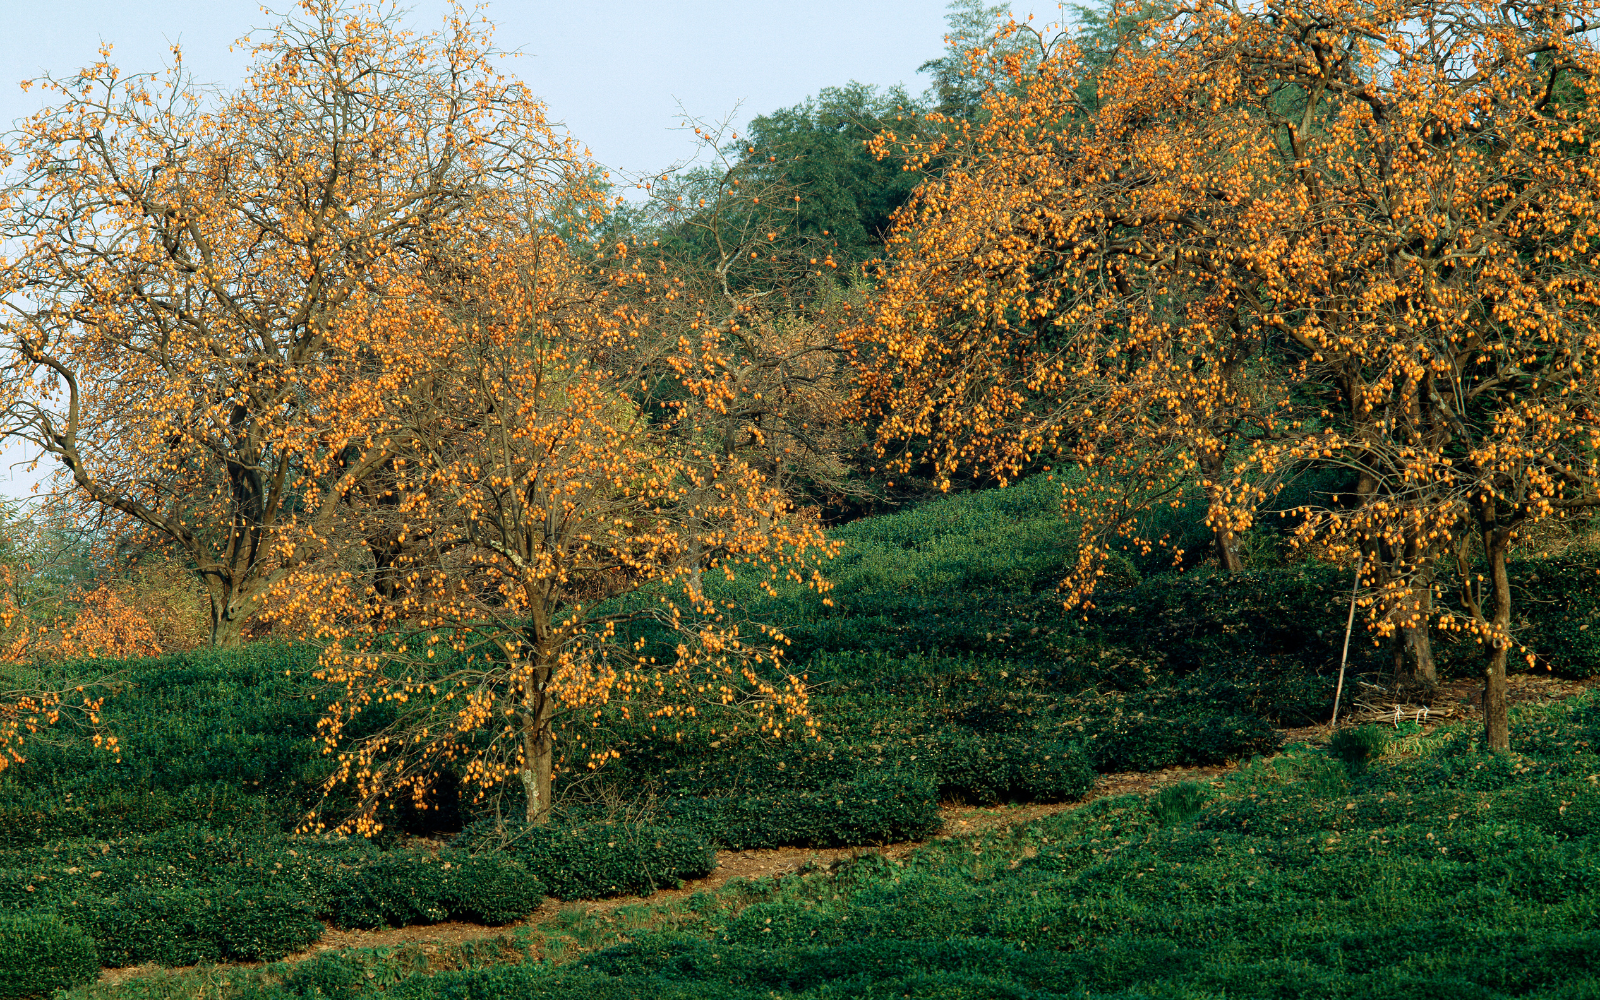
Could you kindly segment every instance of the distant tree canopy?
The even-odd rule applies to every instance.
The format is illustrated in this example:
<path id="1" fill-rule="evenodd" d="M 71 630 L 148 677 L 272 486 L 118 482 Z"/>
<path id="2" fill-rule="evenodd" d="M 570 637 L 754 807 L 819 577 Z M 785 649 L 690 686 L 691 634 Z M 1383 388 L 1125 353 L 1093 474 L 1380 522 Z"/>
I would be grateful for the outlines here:
<path id="1" fill-rule="evenodd" d="M 844 86 L 823 89 L 814 99 L 752 119 L 744 156 L 759 172 L 782 176 L 800 197 L 789 225 L 800 235 L 825 242 L 840 261 L 858 264 L 879 254 L 892 223 L 893 213 L 905 203 L 923 174 L 905 170 L 903 157 L 876 155 L 867 147 L 871 139 L 886 128 L 915 131 L 924 108 L 901 87 L 884 88 L 853 82 Z"/>

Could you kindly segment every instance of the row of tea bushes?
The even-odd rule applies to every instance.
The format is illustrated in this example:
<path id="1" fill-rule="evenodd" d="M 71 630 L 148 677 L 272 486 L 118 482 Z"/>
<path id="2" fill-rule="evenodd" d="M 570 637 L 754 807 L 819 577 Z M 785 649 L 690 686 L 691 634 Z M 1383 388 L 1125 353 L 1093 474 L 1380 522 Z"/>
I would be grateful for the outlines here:
<path id="1" fill-rule="evenodd" d="M 324 926 L 311 902 L 286 891 L 221 883 L 199 888 L 132 889 L 107 895 L 83 895 L 57 907 L 55 915 L 86 932 L 94 944 L 100 963 L 116 967 L 153 963 L 171 967 L 205 962 L 271 960 L 305 949 L 322 937 Z"/>
<path id="2" fill-rule="evenodd" d="M 453 843 L 474 851 L 494 851 L 515 859 L 543 881 L 551 895 L 563 900 L 651 894 L 658 888 L 679 887 L 685 879 L 704 877 L 716 866 L 715 849 L 700 831 L 680 826 L 609 822 L 597 822 L 538 826 L 484 821 L 468 827 Z"/>
<path id="3" fill-rule="evenodd" d="M 938 788 L 923 773 L 890 771 L 869 773 L 849 781 L 815 790 L 797 790 L 781 794 L 671 799 L 664 803 L 661 811 L 674 822 L 693 827 L 721 846 L 735 850 L 797 846 L 831 847 L 882 844 L 922 838 L 940 827 Z"/>
<path id="4" fill-rule="evenodd" d="M 96 787 L 83 781 L 68 787 L 8 788 L 0 801 L 0 851 L 77 838 L 114 839 L 191 825 L 278 831 L 290 826 L 299 816 L 299 810 L 282 800 L 256 794 L 225 782 L 211 782 L 173 789 L 134 790 Z"/>
<path id="5" fill-rule="evenodd" d="M 100 964 L 119 967 L 150 962 L 171 966 L 223 960 L 271 960 L 302 949 L 322 937 L 324 919 L 344 927 L 396 926 L 456 919 L 496 925 L 519 919 L 538 907 L 547 892 L 543 883 L 515 858 L 504 854 L 474 855 L 461 849 L 380 851 L 362 840 L 302 839 L 184 827 L 148 836 L 102 842 L 78 840 L 36 849 L 0 852 L 0 914 L 15 916 L 51 915 L 88 934 Z M 0 949 L 21 947 L 4 938 Z"/>

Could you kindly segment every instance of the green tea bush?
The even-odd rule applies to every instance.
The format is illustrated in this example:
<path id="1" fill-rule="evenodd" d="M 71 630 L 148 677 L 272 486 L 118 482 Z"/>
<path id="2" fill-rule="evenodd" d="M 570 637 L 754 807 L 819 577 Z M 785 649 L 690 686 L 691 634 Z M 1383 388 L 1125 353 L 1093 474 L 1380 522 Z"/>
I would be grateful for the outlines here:
<path id="1" fill-rule="evenodd" d="M 264 888 L 215 885 L 205 888 L 134 889 L 111 896 L 82 896 L 59 910 L 65 919 L 84 928 L 94 939 L 101 961 L 112 967 L 150 963 L 172 966 L 227 960 L 273 960 L 308 947 L 320 938 L 324 929 L 313 907 L 296 898 Z"/>
<path id="2" fill-rule="evenodd" d="M 539 907 L 545 894 L 544 886 L 521 862 L 501 854 L 474 856 L 462 851 L 433 852 L 410 850 L 385 853 L 344 876 L 328 895 L 327 914 L 341 927 L 368 928 L 434 923 L 453 918 L 495 925 L 518 920 Z"/>
<path id="3" fill-rule="evenodd" d="M 1351 580 L 1340 568 L 1305 562 L 1290 567 L 1255 569 L 1234 574 L 1207 569 L 1153 577 L 1125 590 L 1105 593 L 1090 616 L 1092 630 L 1114 645 L 1145 651 L 1164 660 L 1167 666 L 1183 675 L 1218 664 L 1253 658 L 1284 658 L 1315 666 L 1338 658 Z"/>
<path id="4" fill-rule="evenodd" d="M 372 928 L 434 923 L 449 919 L 450 913 L 445 862 L 436 861 L 424 852 L 391 852 L 350 872 L 329 895 L 327 912 L 334 923 L 344 928 Z"/>
<path id="5" fill-rule="evenodd" d="M 92 939 L 81 929 L 66 923 L 51 913 L 11 914 L 0 913 L 0 999 L 48 997 L 56 990 L 69 988 L 93 981 L 98 975 L 100 966 Z"/>
<path id="6" fill-rule="evenodd" d="M 521 918 L 541 905 L 544 885 L 514 858 L 499 852 L 476 856 L 461 851 L 399 850 L 384 852 L 361 838 L 301 838 L 189 826 L 122 840 L 63 842 L 36 849 L 0 853 L 0 910 L 55 909 L 92 928 L 109 960 L 124 964 L 152 959 L 167 964 L 296 950 L 321 932 L 310 916 L 325 917 L 344 927 L 402 926 L 457 918 L 496 925 Z M 125 940 L 115 930 L 122 923 L 147 929 Z"/>
<path id="7" fill-rule="evenodd" d="M 1531 602 L 1519 603 L 1519 610 L 1523 612 L 1521 639 L 1546 667 L 1563 676 L 1577 678 L 1600 676 L 1600 574 L 1596 573 L 1594 553 L 1590 553 L 1586 559 L 1569 557 L 1530 560 L 1511 566 L 1512 585 L 1533 598 Z M 1481 650 L 1468 648 L 1463 658 L 1475 663 L 1481 656 Z M 1538 615 L 1527 615 L 1527 607 L 1538 608 Z"/>
<path id="8" fill-rule="evenodd" d="M 1064 802 L 1080 798 L 1092 788 L 1095 774 L 1087 759 L 1077 748 L 1058 741 L 1012 736 L 986 737 L 949 730 L 936 739 L 933 762 L 941 795 L 984 804 L 1012 801 Z"/>
<path id="9" fill-rule="evenodd" d="M 1209 797 L 1209 790 L 1197 784 L 1186 782 L 1163 789 L 1155 796 L 1150 804 L 1151 815 L 1163 826 L 1175 826 L 1188 820 L 1200 812 Z"/>
<path id="10" fill-rule="evenodd" d="M 272 961 L 307 948 L 322 936 L 324 927 L 313 905 L 304 900 L 274 890 L 251 887 L 212 895 L 208 901 L 206 925 L 224 958 L 233 961 Z"/>
<path id="11" fill-rule="evenodd" d="M 277 994 L 294 997 L 351 999 L 368 993 L 369 981 L 368 971 L 362 965 L 336 954 L 322 955 L 296 965 L 287 972 Z"/>
<path id="12" fill-rule="evenodd" d="M 354 869 L 383 854 L 363 839 L 290 838 L 281 834 L 212 829 L 191 825 L 139 836 L 104 841 L 92 840 L 61 841 L 36 848 L 0 852 L 0 908 L 46 908 L 72 902 L 79 895 L 109 896 L 133 890 L 203 889 L 211 887 L 252 887 L 292 894 L 317 909 L 324 907 L 329 892 L 343 883 Z"/>
<path id="13" fill-rule="evenodd" d="M 1180 713 L 1158 715 L 1139 712 L 1088 719 L 1085 748 L 1095 769 L 1102 772 L 1153 771 L 1172 766 L 1218 765 L 1277 750 L 1283 738 L 1267 721 L 1255 716 L 1210 714 L 1199 708 Z"/>
<path id="14" fill-rule="evenodd" d="M 80 783 L 76 792 L 63 792 L 53 789 L 18 788 L 0 801 L 0 849 L 20 848 L 56 840 L 90 837 L 115 838 L 193 824 L 252 827 L 277 830 L 289 825 L 298 813 L 282 803 L 223 782 L 212 782 L 171 790 L 84 789 Z"/>
<path id="15" fill-rule="evenodd" d="M 524 918 L 539 907 L 546 893 L 545 886 L 523 865 L 510 858 L 456 854 L 449 905 L 452 918 L 490 925 L 501 925 Z"/>
<path id="16" fill-rule="evenodd" d="M 782 795 L 669 800 L 661 811 L 675 823 L 692 827 L 717 844 L 735 850 L 789 846 L 833 846 L 889 843 L 923 837 L 939 828 L 937 787 L 921 772 L 868 772 L 848 782 L 809 791 L 795 791 Z"/>
<path id="17" fill-rule="evenodd" d="M 464 829 L 454 842 L 458 847 L 481 855 L 484 851 L 501 850 L 521 862 L 552 896 L 563 900 L 651 894 L 656 888 L 679 886 L 684 879 L 703 877 L 715 867 L 715 850 L 698 829 L 612 822 L 533 826 L 511 823 L 500 825 L 485 820 Z"/>

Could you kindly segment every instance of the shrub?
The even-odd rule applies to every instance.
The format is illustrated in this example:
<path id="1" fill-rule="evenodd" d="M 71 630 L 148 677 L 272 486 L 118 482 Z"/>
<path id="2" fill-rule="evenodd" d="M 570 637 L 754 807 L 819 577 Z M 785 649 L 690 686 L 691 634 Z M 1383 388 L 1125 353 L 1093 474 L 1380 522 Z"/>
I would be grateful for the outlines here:
<path id="1" fill-rule="evenodd" d="M 344 927 L 365 928 L 433 923 L 454 918 L 489 924 L 509 923 L 526 915 L 539 907 L 545 892 L 543 884 L 517 859 L 501 853 L 473 856 L 464 851 L 449 850 L 437 853 L 407 850 L 383 854 L 345 877 L 328 898 L 327 911 L 334 922 Z"/>
<path id="2" fill-rule="evenodd" d="M 1150 804 L 1151 815 L 1163 826 L 1175 826 L 1197 815 L 1203 808 L 1209 796 L 1206 788 L 1190 781 L 1165 788 L 1156 794 Z"/>
<path id="3" fill-rule="evenodd" d="M 224 958 L 237 961 L 277 960 L 289 954 L 303 950 L 322 936 L 324 928 L 315 911 L 307 902 L 269 889 L 241 888 L 230 894 L 217 894 L 210 897 L 205 913 L 205 926 Z"/>
<path id="4" fill-rule="evenodd" d="M 302 900 L 263 888 L 213 885 L 205 889 L 171 888 L 130 890 L 111 897 L 84 896 L 63 911 L 67 917 L 87 930 L 94 938 L 101 960 L 112 967 L 154 962 L 168 967 L 223 960 L 274 960 L 309 946 L 321 937 L 324 929 L 313 907 Z"/>
<path id="5" fill-rule="evenodd" d="M 851 781 L 812 791 L 795 791 L 781 795 L 678 799 L 667 802 L 662 812 L 726 848 L 737 850 L 789 846 L 836 846 L 887 843 L 923 837 L 939 827 L 937 790 L 926 775 L 914 772 L 870 772 Z"/>
<path id="6" fill-rule="evenodd" d="M 1090 730 L 1087 748 L 1097 772 L 1152 771 L 1175 766 L 1217 765 L 1276 750 L 1283 738 L 1263 719 L 1251 715 L 1212 715 L 1192 710 L 1179 714 L 1125 713 L 1087 721 Z"/>
<path id="7" fill-rule="evenodd" d="M 216 782 L 189 786 L 173 791 L 159 789 L 136 791 L 116 788 L 61 790 L 8 787 L 0 798 L 0 850 L 29 847 L 57 840 L 87 837 L 116 838 L 197 823 L 215 826 L 245 826 L 281 830 L 296 813 L 292 806 L 244 791 L 232 784 Z"/>
<path id="8" fill-rule="evenodd" d="M 441 863 L 420 852 L 398 851 L 380 857 L 348 874 L 328 896 L 327 911 L 332 920 L 341 927 L 366 929 L 443 921 L 449 917 L 445 872 Z"/>
<path id="9" fill-rule="evenodd" d="M 368 972 L 362 965 L 336 954 L 322 955 L 294 966 L 285 977 L 282 984 L 283 992 L 295 997 L 350 998 L 365 993 L 369 983 Z"/>
<path id="10" fill-rule="evenodd" d="M 34 914 L 0 914 L 0 1000 L 16 998 L 47 997 L 57 989 L 67 989 L 93 981 L 100 971 L 94 943 L 83 930 L 64 922 L 54 914 L 38 913 Z"/>
<path id="11" fill-rule="evenodd" d="M 1516 623 L 1525 626 L 1523 641 L 1545 666 L 1564 677 L 1587 678 L 1600 674 L 1600 575 L 1595 572 L 1594 555 L 1591 551 L 1586 558 L 1560 558 L 1534 559 L 1511 567 L 1512 585 L 1529 594 L 1531 600 L 1518 606 L 1525 613 L 1529 607 L 1538 607 L 1538 616 Z M 1465 657 L 1476 667 L 1482 651 L 1474 645 L 1464 648 Z"/>
<path id="12" fill-rule="evenodd" d="M 481 822 L 466 828 L 454 843 L 465 849 L 478 852 L 499 847 L 523 864 L 529 874 L 558 899 L 602 898 L 628 894 L 649 895 L 657 888 L 678 886 L 683 879 L 703 877 L 715 867 L 715 851 L 699 830 L 666 826 L 604 822 L 570 825 L 530 826 Z"/>
<path id="13" fill-rule="evenodd" d="M 70 919 L 78 923 L 93 936 L 102 962 L 107 966 L 120 967 L 152 962 L 169 967 L 219 961 L 223 953 L 206 926 L 206 893 L 189 890 L 160 890 L 134 889 L 111 897 L 87 896 L 75 900 L 67 913 Z"/>
<path id="14" fill-rule="evenodd" d="M 541 906 L 546 888 L 524 865 L 510 858 L 473 856 L 458 852 L 451 896 L 451 915 L 457 918 L 490 925 L 505 924 L 525 917 Z"/>
<path id="15" fill-rule="evenodd" d="M 1376 726 L 1369 724 L 1358 727 L 1341 729 L 1330 739 L 1329 750 L 1332 755 L 1341 760 L 1353 775 L 1364 773 L 1373 761 L 1380 757 L 1388 742 L 1386 734 Z"/>
<path id="16" fill-rule="evenodd" d="M 1086 758 L 1075 748 L 1053 740 L 1006 736 L 984 738 L 955 731 L 940 735 L 934 753 L 940 793 L 974 802 L 1030 801 L 1057 802 L 1080 798 L 1092 787 L 1095 775 Z"/>

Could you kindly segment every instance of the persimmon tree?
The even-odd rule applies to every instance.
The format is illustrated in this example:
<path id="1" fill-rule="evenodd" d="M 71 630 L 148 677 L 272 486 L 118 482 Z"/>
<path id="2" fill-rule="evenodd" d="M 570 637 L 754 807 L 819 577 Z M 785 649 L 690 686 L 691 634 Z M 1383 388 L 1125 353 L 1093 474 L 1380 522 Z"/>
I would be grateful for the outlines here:
<path id="1" fill-rule="evenodd" d="M 785 576 L 825 588 L 816 563 L 831 551 L 815 522 L 797 515 L 778 486 L 707 432 L 708 416 L 735 408 L 740 383 L 729 371 L 726 336 L 708 327 L 664 344 L 650 327 L 679 303 L 679 286 L 640 264 L 625 242 L 594 252 L 558 232 L 538 199 L 528 198 L 523 231 L 461 246 L 428 268 L 429 291 L 374 304 L 404 316 L 395 325 L 427 333 L 433 351 L 419 367 L 384 483 L 393 502 L 362 509 L 362 531 L 381 530 L 405 544 L 385 569 L 391 585 L 379 589 L 373 564 L 290 574 L 280 589 L 300 602 L 328 644 L 319 675 L 342 692 L 323 720 L 323 738 L 338 762 L 328 788 L 351 787 L 359 805 L 346 827 L 371 833 L 394 792 L 410 792 L 422 804 L 429 785 L 447 764 L 480 793 L 519 782 L 528 823 L 544 822 L 551 806 L 557 724 L 591 718 L 615 696 L 670 728 L 675 716 L 715 707 L 743 712 L 749 724 L 774 732 L 808 725 L 804 685 L 779 667 L 782 635 L 741 632 L 731 608 L 716 606 L 701 585 L 704 573 L 757 573 L 766 584 Z M 354 722 L 390 712 L 377 731 L 357 738 Z M 579 737 L 568 764 L 582 766 Z"/>
<path id="2" fill-rule="evenodd" d="M 1467 630 L 1486 649 L 1484 710 L 1489 745 L 1508 747 L 1506 691 L 1512 600 L 1506 564 L 1513 547 L 1535 523 L 1600 505 L 1600 390 L 1593 367 L 1600 358 L 1600 259 L 1596 259 L 1600 189 L 1593 143 L 1600 130 L 1595 94 L 1600 58 L 1591 36 L 1593 4 L 1404 3 L 1370 6 L 1284 6 L 1229 41 L 1283 162 L 1279 241 L 1241 250 L 1262 289 L 1263 317 L 1301 357 L 1304 383 L 1319 396 L 1280 438 L 1257 446 L 1261 466 L 1317 462 L 1351 470 L 1355 502 L 1308 510 L 1298 537 L 1359 552 L 1380 570 L 1374 580 L 1380 625 L 1407 634 L 1414 649 L 1430 626 Z M 1456 609 L 1434 604 L 1439 569 L 1458 571 Z M 1433 680 L 1425 652 L 1416 656 L 1422 681 Z"/>
<path id="3" fill-rule="evenodd" d="M 983 93 L 983 113 L 963 122 L 936 115 L 936 138 L 924 141 L 887 130 L 875 140 L 879 150 L 910 149 L 912 165 L 943 158 L 945 169 L 921 185 L 900 217 L 861 343 L 860 399 L 863 412 L 879 418 L 879 451 L 902 467 L 926 462 L 943 485 L 968 470 L 1010 479 L 1046 461 L 1073 463 L 1081 472 L 1063 502 L 1085 517 L 1081 556 L 1066 585 L 1068 604 L 1086 601 L 1117 538 L 1149 549 L 1138 527 L 1152 505 L 1176 501 L 1191 487 L 1203 490 L 1219 563 L 1239 569 L 1238 535 L 1247 525 L 1229 491 L 1247 438 L 1269 432 L 1283 406 L 1283 386 L 1260 326 L 1244 309 L 1244 288 L 1218 247 L 1252 240 L 1258 221 L 1239 207 L 1258 187 L 1265 150 L 1240 143 L 1241 112 L 1208 81 L 1173 71 L 1156 55 L 1103 69 L 1086 93 L 1086 68 L 1074 39 L 1012 23 L 994 41 L 1007 76 Z M 1024 35 L 1034 42 L 1029 56 L 1016 43 Z"/>
<path id="4" fill-rule="evenodd" d="M 10 255 L 0 272 L 5 305 L 4 432 L 60 466 L 56 486 L 91 511 L 111 511 L 129 528 L 166 538 L 189 559 L 210 593 L 212 643 L 234 644 L 261 596 L 286 572 L 329 553 L 351 490 L 391 458 L 386 435 L 412 367 L 389 363 L 405 340 L 348 312 L 424 265 L 433 246 L 468 228 L 493 226 L 491 189 L 559 177 L 574 158 L 525 87 L 495 69 L 488 27 L 456 6 L 439 32 L 415 36 L 402 29 L 394 6 L 301 0 L 296 15 L 244 42 L 255 58 L 241 88 L 205 94 L 184 76 L 178 52 L 166 73 L 125 77 L 108 56 L 72 77 L 36 80 L 57 102 L 19 124 L 4 152 L 18 176 L 0 204 L 0 235 Z"/>
<path id="5" fill-rule="evenodd" d="M 1013 62 L 1011 85 L 987 92 L 988 121 L 957 134 L 956 167 L 912 202 L 870 331 L 864 398 L 892 413 L 891 440 L 922 440 L 945 469 L 978 462 L 1012 473 L 1035 455 L 1062 452 L 1093 478 L 1115 463 L 1197 470 L 1222 554 L 1280 477 L 1308 467 L 1342 469 L 1352 485 L 1337 501 L 1302 510 L 1297 538 L 1366 568 L 1375 625 L 1404 639 L 1421 680 L 1430 681 L 1429 627 L 1466 627 L 1484 643 L 1488 742 L 1507 745 L 1504 680 L 1511 598 L 1504 565 L 1512 544 L 1533 522 L 1596 504 L 1594 205 L 1592 6 L 1569 4 L 1275 2 L 1259 12 L 1207 1 L 1145 9 L 1139 25 L 1093 78 L 1092 100 L 1085 97 L 1083 62 L 1070 39 L 1043 40 L 1036 68 Z M 1434 574 L 1447 553 L 1464 572 L 1461 615 L 1434 608 Z M 1090 531 L 1117 525 L 1118 508 L 1106 503 L 1081 508 Z M 1076 592 L 1088 589 L 1097 548 L 1086 544 Z M 1483 559 L 1492 586 L 1481 588 L 1473 559 Z M 1141 491 L 1102 489 L 1112 501 Z"/>

